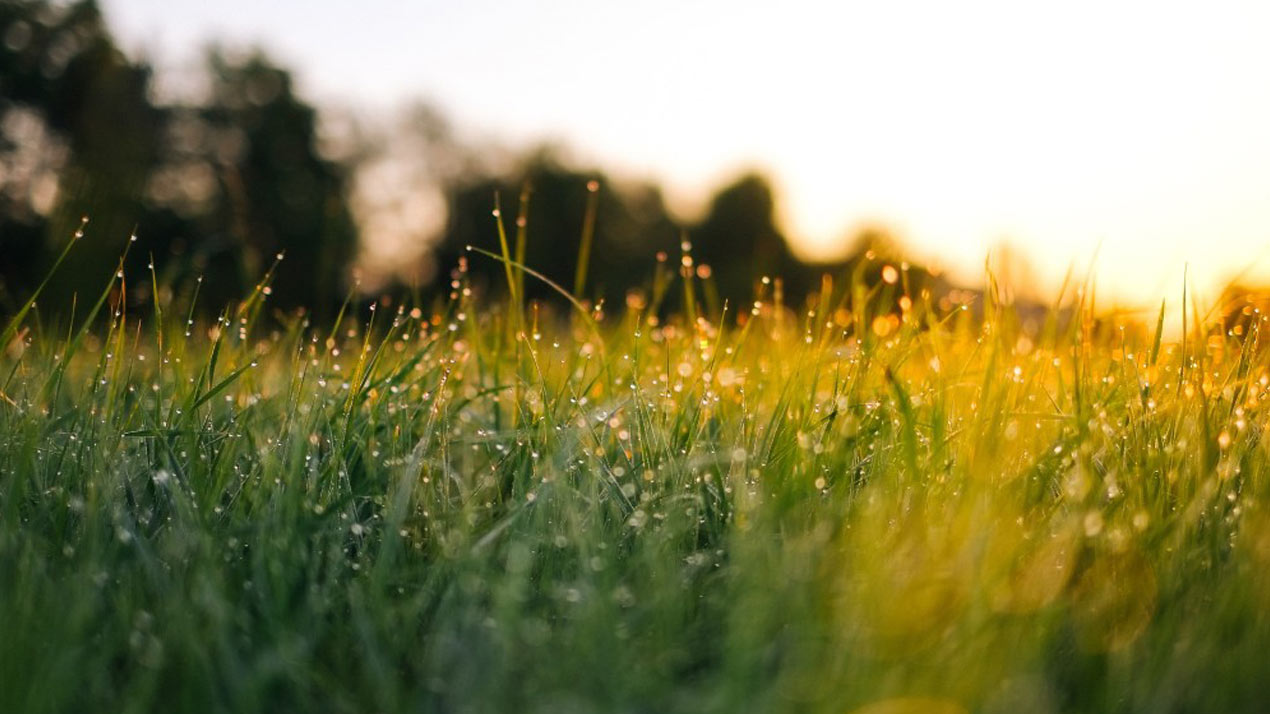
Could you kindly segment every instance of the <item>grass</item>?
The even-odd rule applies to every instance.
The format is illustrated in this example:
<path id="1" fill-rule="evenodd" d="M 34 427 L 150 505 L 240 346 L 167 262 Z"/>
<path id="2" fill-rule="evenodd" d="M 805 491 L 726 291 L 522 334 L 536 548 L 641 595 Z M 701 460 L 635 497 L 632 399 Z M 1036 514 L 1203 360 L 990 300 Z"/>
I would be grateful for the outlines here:
<path id="1" fill-rule="evenodd" d="M 385 304 L 321 327 L 299 315 L 268 317 L 268 282 L 216 322 L 199 321 L 188 290 L 172 298 L 146 275 L 159 306 L 131 315 L 118 305 L 119 273 L 80 319 L 55 330 L 25 308 L 6 328 L 0 390 L 0 710 L 16 712 L 120 711 L 817 712 L 888 714 L 975 712 L 1261 712 L 1270 675 L 1270 453 L 1263 439 L 1270 372 L 1255 313 L 1244 336 L 1228 334 L 1193 315 L 1178 340 L 1163 340 L 1164 322 L 1147 327 L 1100 317 L 1079 291 L 1043 324 L 1029 324 L 1007 304 L 939 312 L 919 293 L 897 314 L 875 310 L 905 292 L 902 271 L 885 272 L 895 284 L 837 280 L 798 312 L 773 301 L 769 285 L 738 315 L 704 315 L 695 278 L 660 270 L 648 292 L 611 315 L 578 301 L 565 313 L 522 303 L 524 281 L 537 279 L 514 260 L 505 233 L 500 244 L 513 300 L 477 302 L 460 270 L 449 298 L 428 309 Z M 660 301 L 672 298 L 684 308 L 667 317 Z"/>

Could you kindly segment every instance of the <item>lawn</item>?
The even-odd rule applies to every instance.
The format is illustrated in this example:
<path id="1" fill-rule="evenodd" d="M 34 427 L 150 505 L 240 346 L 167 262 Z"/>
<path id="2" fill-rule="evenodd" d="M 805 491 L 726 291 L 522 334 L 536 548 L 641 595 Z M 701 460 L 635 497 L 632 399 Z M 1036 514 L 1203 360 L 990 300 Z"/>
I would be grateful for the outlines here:
<path id="1" fill-rule="evenodd" d="M 710 311 L 696 277 L 662 266 L 642 293 L 608 304 L 523 299 L 536 275 L 509 261 L 503 298 L 482 296 L 458 270 L 448 297 L 420 305 L 381 301 L 321 322 L 270 309 L 268 280 L 218 319 L 205 319 L 193 285 L 163 286 L 149 274 L 115 274 L 84 290 L 75 318 L 58 320 L 24 309 L 4 326 L 0 369 L 0 710 L 8 712 L 821 712 L 875 714 L 986 712 L 1258 712 L 1270 708 L 1270 447 L 1263 440 L 1270 389 L 1270 361 L 1258 338 L 1265 317 L 1251 309 L 1237 332 L 1206 316 L 1177 291 L 1186 325 L 1102 314 L 1088 289 L 1070 285 L 1047 316 L 1025 316 L 989 286 L 964 307 L 909 292 L 903 266 L 888 266 L 874 285 L 855 275 L 834 276 L 806 305 L 782 305 L 776 280 L 758 281 L 755 303 Z M 152 299 L 119 303 L 121 282 L 131 296 L 150 288 Z M 469 261 L 501 259 L 474 249 Z"/>

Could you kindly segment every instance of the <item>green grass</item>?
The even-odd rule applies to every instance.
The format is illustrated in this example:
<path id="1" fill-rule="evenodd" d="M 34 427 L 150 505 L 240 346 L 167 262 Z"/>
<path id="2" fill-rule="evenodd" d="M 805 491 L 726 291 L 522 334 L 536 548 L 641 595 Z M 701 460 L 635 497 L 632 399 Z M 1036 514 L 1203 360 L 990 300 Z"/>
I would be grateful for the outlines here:
<path id="1" fill-rule="evenodd" d="M 694 279 L 659 277 L 654 290 L 604 314 L 580 302 L 568 314 L 520 304 L 528 274 L 508 258 L 512 302 L 475 301 L 459 273 L 450 299 L 426 310 L 388 306 L 323 327 L 269 314 L 266 284 L 215 324 L 193 320 L 187 291 L 140 316 L 116 308 L 117 277 L 71 324 L 45 325 L 33 309 L 8 326 L 0 368 L 0 711 L 665 712 L 1262 712 L 1270 673 L 1270 453 L 1264 439 L 1270 370 L 1254 314 L 1248 336 L 1226 335 L 1194 316 L 1178 340 L 1161 340 L 1163 322 L 1145 328 L 1103 317 L 1081 301 L 1043 325 L 1026 324 L 1008 305 L 940 313 L 920 294 L 899 320 L 868 312 L 903 287 L 839 281 L 796 312 L 764 296 L 735 315 L 704 315 Z M 654 318 L 658 301 L 672 297 L 697 319 Z"/>

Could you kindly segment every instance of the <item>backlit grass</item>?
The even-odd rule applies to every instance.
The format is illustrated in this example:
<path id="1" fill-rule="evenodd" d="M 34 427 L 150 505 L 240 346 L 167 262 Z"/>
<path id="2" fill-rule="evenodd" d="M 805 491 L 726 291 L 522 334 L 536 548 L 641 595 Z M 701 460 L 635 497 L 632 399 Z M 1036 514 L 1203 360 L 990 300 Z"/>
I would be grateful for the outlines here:
<path id="1" fill-rule="evenodd" d="M 432 306 L 381 304 L 327 325 L 269 312 L 267 283 L 216 322 L 192 317 L 193 285 L 169 292 L 145 275 L 116 275 L 99 295 L 87 289 L 74 322 L 54 324 L 30 310 L 5 327 L 0 375 L 0 711 L 23 712 L 134 711 L 815 712 L 1263 712 L 1270 675 L 1270 454 L 1263 440 L 1270 376 L 1256 312 L 1236 337 L 1190 310 L 1184 332 L 1102 319 L 1083 292 L 1069 289 L 1061 311 L 1032 323 L 989 293 L 970 309 L 936 310 L 893 265 L 876 286 L 840 275 L 804 306 L 781 305 L 773 281 L 757 282 L 756 303 L 709 315 L 698 280 L 663 269 L 624 304 L 522 305 L 527 273 L 508 261 L 509 301 L 476 299 L 458 270 L 449 299 Z M 126 313 L 117 300 L 121 282 L 145 281 L 159 299 Z"/>

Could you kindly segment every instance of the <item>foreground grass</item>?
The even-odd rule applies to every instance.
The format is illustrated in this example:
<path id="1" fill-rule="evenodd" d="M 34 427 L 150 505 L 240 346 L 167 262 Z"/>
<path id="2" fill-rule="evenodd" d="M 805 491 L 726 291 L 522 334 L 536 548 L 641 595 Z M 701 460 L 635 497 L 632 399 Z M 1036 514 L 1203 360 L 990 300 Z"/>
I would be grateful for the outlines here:
<path id="1" fill-rule="evenodd" d="M 300 318 L 264 325 L 265 289 L 214 325 L 192 324 L 173 305 L 138 318 L 112 310 L 108 289 L 100 311 L 64 333 L 15 322 L 0 379 L 0 711 L 424 711 L 1171 712 L 1263 711 L 1270 652 L 1270 454 L 1263 440 L 1270 364 L 1252 336 L 1230 337 L 1192 320 L 1183 339 L 1161 342 L 1158 329 L 1124 328 L 1077 305 L 1065 321 L 1026 325 L 1008 306 L 936 315 L 918 294 L 900 319 L 867 311 L 903 292 L 903 284 L 827 286 L 814 310 L 795 313 L 764 299 L 737 317 L 698 317 L 693 299 L 668 321 L 638 298 L 620 315 L 543 316 L 519 307 L 516 274 L 510 304 L 475 305 L 460 273 L 450 302 L 433 311 L 387 309 L 319 331 Z"/>

